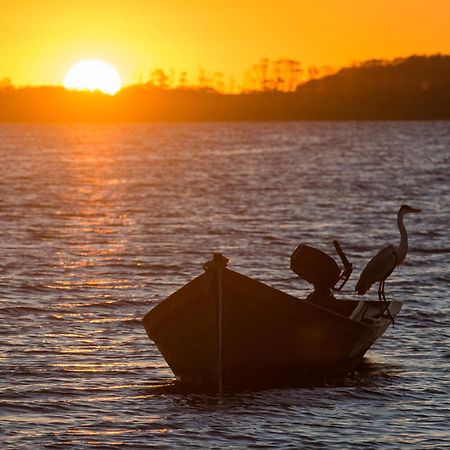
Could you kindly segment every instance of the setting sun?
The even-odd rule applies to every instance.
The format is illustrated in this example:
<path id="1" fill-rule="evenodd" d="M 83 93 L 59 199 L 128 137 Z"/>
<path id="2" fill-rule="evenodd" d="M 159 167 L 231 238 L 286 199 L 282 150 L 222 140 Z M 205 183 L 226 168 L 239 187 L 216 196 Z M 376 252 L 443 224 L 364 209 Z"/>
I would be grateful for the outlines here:
<path id="1" fill-rule="evenodd" d="M 94 91 L 98 90 L 104 93 L 113 95 L 120 90 L 122 85 L 120 76 L 117 70 L 111 65 L 105 62 L 98 60 L 84 60 L 73 65 L 67 72 L 64 78 L 63 84 L 65 88 L 69 89 Z"/>

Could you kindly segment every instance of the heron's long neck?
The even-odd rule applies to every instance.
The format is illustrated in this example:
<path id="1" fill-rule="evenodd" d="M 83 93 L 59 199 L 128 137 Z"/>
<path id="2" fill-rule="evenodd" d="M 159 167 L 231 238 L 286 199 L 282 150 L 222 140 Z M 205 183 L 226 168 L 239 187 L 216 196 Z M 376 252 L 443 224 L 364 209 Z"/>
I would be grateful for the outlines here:
<path id="1" fill-rule="evenodd" d="M 397 265 L 401 264 L 403 261 L 405 259 L 408 247 L 408 242 L 407 231 L 404 225 L 403 220 L 404 214 L 405 213 L 401 212 L 398 214 L 397 221 L 398 226 L 400 233 L 400 243 L 398 247 L 398 258 Z"/>

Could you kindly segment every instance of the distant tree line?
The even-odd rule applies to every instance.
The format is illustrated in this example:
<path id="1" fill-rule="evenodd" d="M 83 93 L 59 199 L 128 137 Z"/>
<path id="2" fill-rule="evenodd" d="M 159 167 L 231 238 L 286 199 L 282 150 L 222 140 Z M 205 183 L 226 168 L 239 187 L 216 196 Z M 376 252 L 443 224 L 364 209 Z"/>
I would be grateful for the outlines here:
<path id="1" fill-rule="evenodd" d="M 187 71 L 166 70 L 161 68 L 157 68 L 151 71 L 145 84 L 163 89 L 193 89 L 208 90 L 226 94 L 234 94 L 246 92 L 266 92 L 270 91 L 293 92 L 298 86 L 307 81 L 337 72 L 332 67 L 328 66 L 319 67 L 313 66 L 306 68 L 297 60 L 284 58 L 272 60 L 266 58 L 253 65 L 245 71 L 243 79 L 240 83 L 233 76 L 227 79 L 221 71 L 207 71 L 201 66 L 196 77 L 192 77 Z"/>
<path id="2" fill-rule="evenodd" d="M 262 61 L 248 70 L 246 85 L 239 93 L 225 94 L 224 82 L 222 74 L 199 73 L 199 83 L 194 86 L 189 84 L 185 73 L 167 73 L 159 69 L 154 71 L 147 82 L 125 88 L 113 97 L 96 92 L 68 91 L 61 87 L 42 87 L 14 88 L 8 79 L 0 82 L 0 121 L 57 122 L 87 121 L 116 122 L 239 120 L 335 120 L 450 119 L 450 55 L 429 56 L 417 56 L 391 61 L 368 61 L 332 73 L 325 71 L 306 74 L 301 65 L 294 60 Z"/>

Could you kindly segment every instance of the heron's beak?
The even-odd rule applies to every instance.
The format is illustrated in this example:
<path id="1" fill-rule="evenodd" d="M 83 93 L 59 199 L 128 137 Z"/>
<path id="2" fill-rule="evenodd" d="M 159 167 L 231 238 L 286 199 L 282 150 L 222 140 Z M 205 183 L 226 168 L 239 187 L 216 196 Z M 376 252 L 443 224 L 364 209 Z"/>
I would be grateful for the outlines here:
<path id="1" fill-rule="evenodd" d="M 413 208 L 411 206 L 408 212 L 414 213 L 418 213 L 422 211 L 421 209 Z"/>

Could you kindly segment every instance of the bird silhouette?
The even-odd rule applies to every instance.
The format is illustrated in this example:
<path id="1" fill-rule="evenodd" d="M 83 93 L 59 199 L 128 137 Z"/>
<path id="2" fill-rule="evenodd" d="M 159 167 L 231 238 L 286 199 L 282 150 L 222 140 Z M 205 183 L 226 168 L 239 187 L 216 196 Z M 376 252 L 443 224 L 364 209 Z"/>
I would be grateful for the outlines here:
<path id="1" fill-rule="evenodd" d="M 394 269 L 402 263 L 406 256 L 408 248 L 408 237 L 406 229 L 403 222 L 404 215 L 410 213 L 416 213 L 422 210 L 414 208 L 407 205 L 402 205 L 399 210 L 397 216 L 397 223 L 400 233 L 400 242 L 398 246 L 392 245 L 388 245 L 381 250 L 371 259 L 362 272 L 354 290 L 360 295 L 365 294 L 375 282 L 379 282 L 378 295 L 379 300 L 385 303 L 385 309 L 394 324 L 393 319 L 390 314 L 387 305 L 384 289 L 386 279 L 390 276 Z"/>

